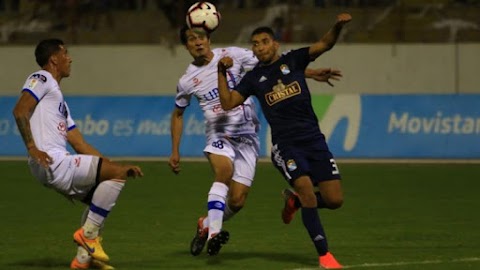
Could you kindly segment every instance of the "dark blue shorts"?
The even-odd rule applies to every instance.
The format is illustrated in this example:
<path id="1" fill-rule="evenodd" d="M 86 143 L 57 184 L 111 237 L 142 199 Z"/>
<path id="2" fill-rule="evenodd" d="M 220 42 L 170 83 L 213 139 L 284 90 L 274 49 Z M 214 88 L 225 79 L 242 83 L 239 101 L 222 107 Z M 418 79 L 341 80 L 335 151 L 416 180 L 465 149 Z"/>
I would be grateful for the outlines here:
<path id="1" fill-rule="evenodd" d="M 295 179 L 296 179 L 302 176 L 309 176 L 315 186 L 320 182 L 331 180 L 341 179 L 338 167 L 331 152 L 327 150 L 317 147 L 314 142 L 312 145 L 301 146 L 297 146 L 286 144 L 281 145 L 279 144 L 272 146 L 271 158 L 274 165 L 289 183 L 292 187 Z"/>

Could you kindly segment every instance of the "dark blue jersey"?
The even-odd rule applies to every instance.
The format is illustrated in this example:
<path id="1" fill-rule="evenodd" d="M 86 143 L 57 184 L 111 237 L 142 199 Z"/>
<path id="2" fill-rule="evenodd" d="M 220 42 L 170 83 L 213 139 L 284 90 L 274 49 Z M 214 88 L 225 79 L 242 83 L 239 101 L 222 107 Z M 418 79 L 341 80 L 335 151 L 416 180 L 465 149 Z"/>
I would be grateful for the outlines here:
<path id="1" fill-rule="evenodd" d="M 271 128 L 273 144 L 282 143 L 307 144 L 313 140 L 319 140 L 323 142 L 324 150 L 328 149 L 324 136 L 321 132 L 319 126 L 318 121 L 311 104 L 311 96 L 306 82 L 304 73 L 307 66 L 310 63 L 309 48 L 302 48 L 300 49 L 291 51 L 283 55 L 275 62 L 266 66 L 262 66 L 260 62 L 253 70 L 247 73 L 240 83 L 235 89 L 244 97 L 246 98 L 252 95 L 256 96 L 260 103 L 264 114 Z"/>

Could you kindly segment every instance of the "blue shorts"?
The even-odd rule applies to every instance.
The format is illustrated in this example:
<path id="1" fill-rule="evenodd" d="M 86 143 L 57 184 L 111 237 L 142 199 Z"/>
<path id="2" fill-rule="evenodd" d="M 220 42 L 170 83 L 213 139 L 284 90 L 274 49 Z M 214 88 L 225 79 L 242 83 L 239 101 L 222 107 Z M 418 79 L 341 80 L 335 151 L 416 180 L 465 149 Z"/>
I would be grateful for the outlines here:
<path id="1" fill-rule="evenodd" d="M 320 182 L 324 181 L 341 179 L 340 172 L 331 152 L 316 146 L 314 142 L 312 145 L 301 146 L 297 146 L 286 144 L 277 144 L 272 147 L 271 154 L 271 158 L 274 165 L 291 185 L 292 187 L 294 180 L 302 176 L 309 176 L 311 179 L 313 184 L 316 185 Z"/>

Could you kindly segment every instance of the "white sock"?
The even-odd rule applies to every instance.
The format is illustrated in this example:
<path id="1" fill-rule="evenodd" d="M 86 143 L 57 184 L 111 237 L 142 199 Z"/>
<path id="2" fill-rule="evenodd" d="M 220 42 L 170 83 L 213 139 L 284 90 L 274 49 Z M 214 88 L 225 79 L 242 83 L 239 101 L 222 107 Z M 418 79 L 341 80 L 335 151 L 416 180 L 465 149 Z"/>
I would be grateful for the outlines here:
<path id="1" fill-rule="evenodd" d="M 83 226 L 84 230 L 84 233 L 87 238 L 92 239 L 98 236 L 99 229 L 102 227 L 105 219 L 108 215 L 111 210 L 114 206 L 119 195 L 124 186 L 124 182 L 120 180 L 108 180 L 100 183 L 96 189 L 93 195 L 92 202 L 90 206 L 87 218 Z"/>
<path id="2" fill-rule="evenodd" d="M 208 220 L 209 234 L 208 238 L 210 239 L 213 234 L 219 233 L 222 227 L 225 204 L 226 199 L 228 192 L 228 186 L 223 183 L 219 182 L 214 182 L 209 192 L 208 199 Z"/>
<path id="3" fill-rule="evenodd" d="M 91 257 L 87 251 L 82 246 L 78 246 L 77 250 L 77 254 L 76 257 L 79 263 L 83 264 L 91 261 Z"/>

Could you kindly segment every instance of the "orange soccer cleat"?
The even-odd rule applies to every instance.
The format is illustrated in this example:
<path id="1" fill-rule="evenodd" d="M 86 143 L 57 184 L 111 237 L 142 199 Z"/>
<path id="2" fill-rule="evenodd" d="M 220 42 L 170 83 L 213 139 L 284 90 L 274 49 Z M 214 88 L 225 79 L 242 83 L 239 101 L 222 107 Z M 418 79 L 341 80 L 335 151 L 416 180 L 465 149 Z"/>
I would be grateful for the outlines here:
<path id="1" fill-rule="evenodd" d="M 80 228 L 73 234 L 74 242 L 86 249 L 89 254 L 95 259 L 105 262 L 109 261 L 109 257 L 105 252 L 102 247 L 100 237 L 97 237 L 93 239 L 89 239 L 85 237 L 83 228 Z"/>
<path id="2" fill-rule="evenodd" d="M 325 255 L 321 256 L 319 256 L 319 265 L 324 269 L 342 269 L 343 267 L 335 258 L 330 252 L 327 252 Z"/>
<path id="3" fill-rule="evenodd" d="M 295 206 L 295 200 L 298 196 L 293 190 L 289 189 L 284 189 L 282 192 L 285 202 L 284 208 L 282 210 L 282 219 L 285 224 L 289 224 L 293 219 L 295 214 L 299 208 Z"/>

